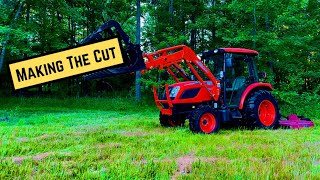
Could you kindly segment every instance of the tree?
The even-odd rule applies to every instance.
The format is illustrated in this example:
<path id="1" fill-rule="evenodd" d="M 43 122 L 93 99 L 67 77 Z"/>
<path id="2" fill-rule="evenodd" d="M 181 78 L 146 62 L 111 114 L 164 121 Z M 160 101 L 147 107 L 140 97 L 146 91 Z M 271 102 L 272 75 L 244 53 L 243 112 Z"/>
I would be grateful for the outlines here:
<path id="1" fill-rule="evenodd" d="M 9 40 L 10 36 L 9 32 L 7 32 L 6 37 L 2 45 L 2 49 L 0 59 L 0 72 L 1 72 L 4 60 L 5 54 L 6 45 Z M 10 29 L 14 28 L 15 21 L 18 19 L 20 13 L 25 2 L 24 0 L 20 3 L 20 5 L 18 9 L 14 18 L 14 20 L 12 24 Z"/>
<path id="2" fill-rule="evenodd" d="M 136 30 L 136 44 L 140 45 L 140 40 L 141 36 L 140 29 L 140 18 L 141 14 L 140 9 L 140 0 L 136 0 L 137 12 L 136 19 L 137 17 Z M 139 102 L 141 99 L 141 95 L 140 78 L 141 78 L 140 71 L 136 71 L 136 79 L 135 77 L 136 85 L 135 83 L 136 87 L 136 98 Z"/>

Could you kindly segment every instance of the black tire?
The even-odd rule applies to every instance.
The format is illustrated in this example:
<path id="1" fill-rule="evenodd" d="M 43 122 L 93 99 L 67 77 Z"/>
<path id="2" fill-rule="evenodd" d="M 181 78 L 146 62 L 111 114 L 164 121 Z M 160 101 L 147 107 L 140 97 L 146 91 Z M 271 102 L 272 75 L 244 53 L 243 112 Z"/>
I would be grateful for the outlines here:
<path id="1" fill-rule="evenodd" d="M 183 116 L 175 116 L 175 117 L 167 115 L 163 115 L 160 111 L 160 115 L 159 118 L 161 126 L 166 127 L 180 127 L 184 126 L 185 122 L 185 119 L 187 119 Z"/>
<path id="2" fill-rule="evenodd" d="M 279 126 L 279 122 L 280 116 L 278 104 L 274 97 L 269 91 L 263 90 L 259 90 L 257 91 L 252 93 L 245 101 L 243 114 L 246 121 L 250 128 L 258 128 L 269 129 L 276 128 Z"/>
<path id="3" fill-rule="evenodd" d="M 199 133 L 209 134 L 218 132 L 220 128 L 220 119 L 218 116 L 218 114 L 212 107 L 208 106 L 199 106 L 198 108 L 193 111 L 190 115 L 189 122 L 189 127 L 192 132 Z"/>

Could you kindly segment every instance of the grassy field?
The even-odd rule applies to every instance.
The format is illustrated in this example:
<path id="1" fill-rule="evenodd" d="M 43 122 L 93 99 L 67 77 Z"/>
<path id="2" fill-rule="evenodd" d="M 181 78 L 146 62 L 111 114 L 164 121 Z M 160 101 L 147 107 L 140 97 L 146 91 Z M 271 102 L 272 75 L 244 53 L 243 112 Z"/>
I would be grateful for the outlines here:
<path id="1" fill-rule="evenodd" d="M 158 122 L 158 111 L 152 103 L 136 103 L 131 99 L 122 98 L 100 99 L 88 98 L 72 99 L 22 98 L 2 98 L 0 103 L 0 117 L 9 116 L 9 121 L 0 121 L 1 147 L 0 179 L 25 178 L 45 179 L 62 178 L 69 178 L 92 179 L 98 178 L 109 179 L 320 179 L 320 129 L 318 125 L 314 128 L 297 130 L 280 129 L 276 130 L 261 130 L 223 129 L 217 134 L 211 135 L 194 134 L 190 132 L 187 125 L 182 128 L 162 128 Z M 316 125 L 320 123 L 319 119 L 313 119 Z"/>

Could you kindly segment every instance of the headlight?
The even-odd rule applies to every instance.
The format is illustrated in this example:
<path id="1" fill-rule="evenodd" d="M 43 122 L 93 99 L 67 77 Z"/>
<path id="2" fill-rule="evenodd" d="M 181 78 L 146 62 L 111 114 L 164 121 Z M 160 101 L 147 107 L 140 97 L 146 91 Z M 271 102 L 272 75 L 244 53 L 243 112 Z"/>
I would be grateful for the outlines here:
<path id="1" fill-rule="evenodd" d="M 180 89 L 180 86 L 176 86 L 172 88 L 170 92 L 170 95 L 168 96 L 172 97 L 176 97 L 176 96 L 178 93 Z"/>

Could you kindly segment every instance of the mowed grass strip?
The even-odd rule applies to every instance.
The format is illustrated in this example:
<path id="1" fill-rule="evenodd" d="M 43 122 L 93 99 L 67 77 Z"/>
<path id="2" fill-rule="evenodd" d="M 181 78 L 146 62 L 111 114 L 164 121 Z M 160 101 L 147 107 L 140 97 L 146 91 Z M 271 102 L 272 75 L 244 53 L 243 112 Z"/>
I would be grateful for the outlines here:
<path id="1" fill-rule="evenodd" d="M 9 116 L 9 121 L 0 121 L 1 147 L 0 179 L 9 178 L 75 178 L 87 179 L 92 178 L 127 179 L 265 179 L 320 179 L 320 128 L 316 125 L 320 122 L 315 118 L 316 128 L 293 130 L 287 129 L 269 130 L 223 129 L 217 134 L 209 135 L 195 134 L 191 133 L 187 125 L 181 128 L 163 128 L 159 125 L 158 118 L 159 113 L 152 103 L 136 103 L 132 99 L 120 98 L 83 98 L 77 99 L 23 98 L 1 98 L 0 115 Z"/>

